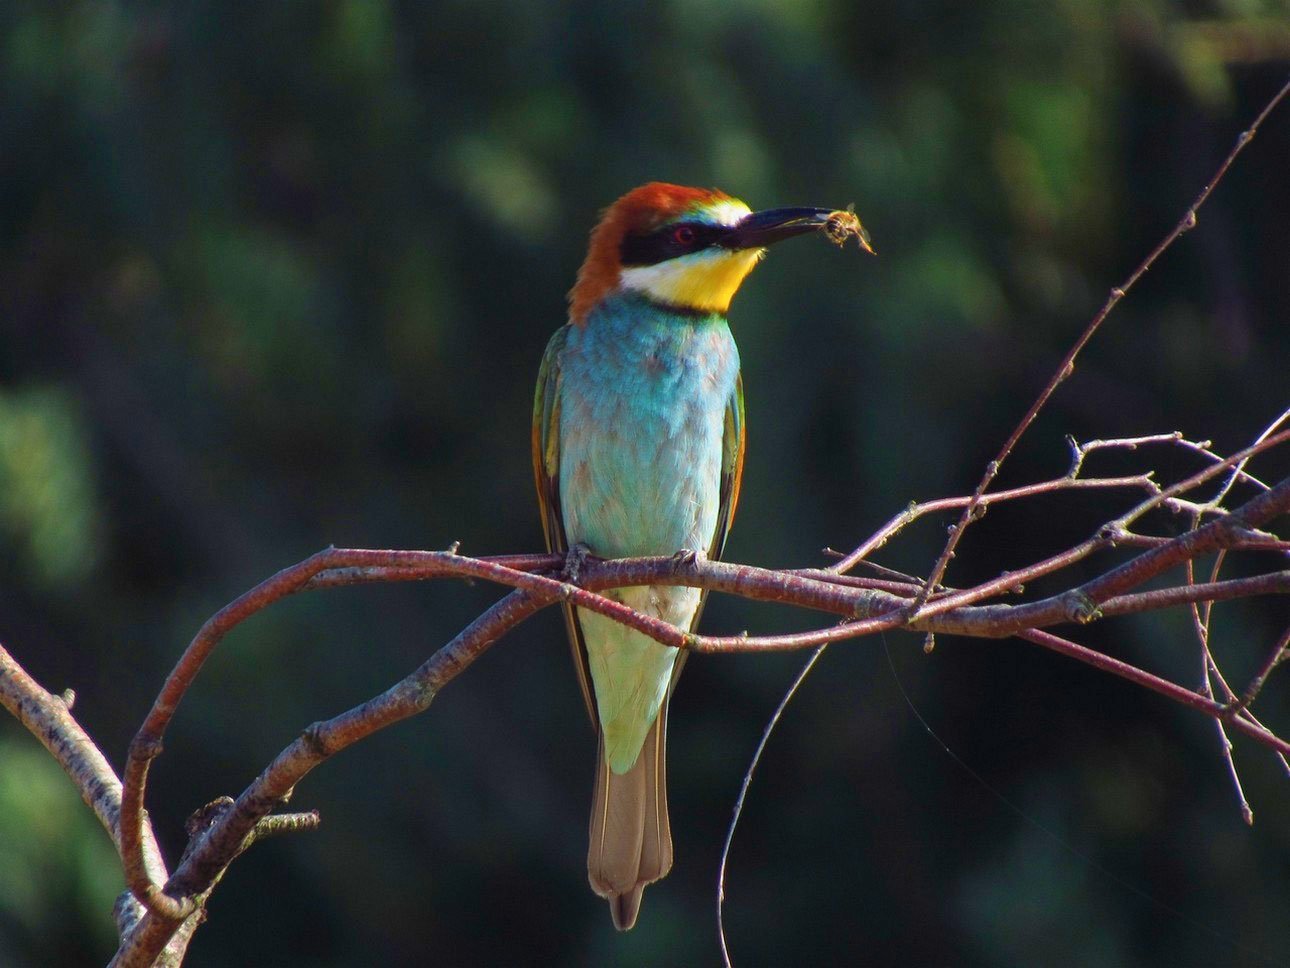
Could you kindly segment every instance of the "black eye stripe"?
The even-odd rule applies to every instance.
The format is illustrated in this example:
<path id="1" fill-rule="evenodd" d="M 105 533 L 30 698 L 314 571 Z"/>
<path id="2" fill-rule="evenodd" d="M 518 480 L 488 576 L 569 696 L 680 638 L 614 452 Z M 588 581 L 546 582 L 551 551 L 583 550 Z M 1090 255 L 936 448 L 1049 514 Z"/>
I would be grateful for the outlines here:
<path id="1" fill-rule="evenodd" d="M 701 222 L 690 221 L 673 223 L 649 233 L 627 234 L 620 245 L 620 260 L 623 266 L 648 266 L 704 249 L 714 244 L 724 235 L 729 232 L 728 228 Z M 692 234 L 690 242 L 677 238 L 677 229 L 689 229 Z"/>

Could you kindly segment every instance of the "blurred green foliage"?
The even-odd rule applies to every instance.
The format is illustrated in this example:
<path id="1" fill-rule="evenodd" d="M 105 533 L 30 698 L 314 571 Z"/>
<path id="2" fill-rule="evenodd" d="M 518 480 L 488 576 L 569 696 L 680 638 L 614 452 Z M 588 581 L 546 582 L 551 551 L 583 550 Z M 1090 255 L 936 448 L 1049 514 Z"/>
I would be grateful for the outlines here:
<path id="1" fill-rule="evenodd" d="M 6 964 L 24 964 L 26 953 L 42 950 L 51 961 L 63 956 L 70 963 L 92 959 L 114 946 L 115 932 L 110 913 L 116 895 L 125 887 L 113 846 L 54 760 L 42 748 L 22 735 L 7 733 L 0 742 L 0 816 L 4 822 L 0 826 L 0 956 Z"/>
<path id="2" fill-rule="evenodd" d="M 10 396 L 0 392 L 0 526 L 9 532 L 11 545 L 17 551 L 33 581 L 44 586 L 75 585 L 92 573 L 98 553 L 98 532 L 92 470 L 80 415 L 64 390 L 58 387 L 27 390 Z"/>
<path id="3" fill-rule="evenodd" d="M 268 574 L 327 544 L 528 552 L 541 545 L 527 453 L 532 382 L 599 208 L 650 178 L 719 186 L 758 206 L 856 204 L 880 251 L 876 261 L 807 240 L 778 248 L 737 299 L 731 318 L 743 355 L 751 446 L 731 557 L 763 564 L 813 564 L 822 545 L 851 545 L 910 500 L 966 491 L 1104 295 L 1170 227 L 1290 65 L 1290 8 L 1278 0 L 993 2 L 763 0 L 626 3 L 330 2 L 267 4 L 22 1 L 0 5 L 0 638 L 45 686 L 78 690 L 78 713 L 114 763 L 186 639 L 213 610 Z M 1290 948 L 1290 795 L 1276 762 L 1243 742 L 1236 753 L 1259 824 L 1242 826 L 1208 722 L 1026 645 L 942 640 L 929 659 L 906 636 L 889 637 L 902 686 L 969 772 L 931 743 L 905 704 L 877 641 L 835 649 L 808 683 L 770 746 L 732 855 L 727 912 L 737 964 L 1276 964 Z M 799 656 L 691 660 L 673 708 L 672 794 L 679 863 L 648 895 L 637 931 L 620 938 L 584 882 L 585 813 L 593 750 L 556 617 L 545 615 L 498 646 L 421 716 L 329 764 L 302 784 L 295 802 L 323 810 L 318 834 L 259 846 L 224 881 L 194 948 L 193 965 L 519 964 L 713 964 L 717 851 L 746 759 Z M 1118 310 L 1007 469 L 1005 484 L 1064 471 L 1064 434 L 1091 437 L 1182 429 L 1232 451 L 1287 405 L 1290 115 L 1274 117 L 1186 236 Z M 302 597 L 255 619 L 223 645 L 185 701 L 148 800 L 173 863 L 188 810 L 237 790 L 306 724 L 367 698 L 413 668 L 494 598 L 488 587 L 350 589 Z M 0 722 L 0 962 L 19 966 L 104 962 L 111 953 L 110 897 L 119 881 L 106 839 L 17 724 Z M 1083 538 L 1119 504 L 1103 495 L 990 513 L 966 541 L 949 579 L 966 584 Z M 1084 640 L 1187 682 L 1197 673 L 1184 614 L 1088 628 Z M 1239 681 L 1285 622 L 1283 605 L 1220 606 L 1214 647 Z M 706 627 L 778 632 L 813 620 L 770 608 L 714 599 Z M 892 566 L 924 571 L 944 533 L 927 523 L 884 552 Z M 1274 678 L 1264 713 L 1286 724 L 1285 692 Z M 1171 475 L 1188 466 L 1177 455 L 1139 454 Z"/>

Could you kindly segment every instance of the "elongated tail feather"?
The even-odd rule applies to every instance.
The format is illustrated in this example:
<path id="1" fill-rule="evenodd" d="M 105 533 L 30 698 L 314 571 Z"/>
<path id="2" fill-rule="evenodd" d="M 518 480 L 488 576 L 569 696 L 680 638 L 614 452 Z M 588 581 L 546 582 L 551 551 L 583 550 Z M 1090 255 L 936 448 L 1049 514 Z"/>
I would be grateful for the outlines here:
<path id="1" fill-rule="evenodd" d="M 608 766 L 601 737 L 591 818 L 588 859 L 589 880 L 594 892 L 608 900 L 616 929 L 624 932 L 636 923 L 644 887 L 666 875 L 672 866 L 673 852 L 666 793 L 666 703 L 648 734 L 637 762 L 624 774 L 613 773 Z"/>

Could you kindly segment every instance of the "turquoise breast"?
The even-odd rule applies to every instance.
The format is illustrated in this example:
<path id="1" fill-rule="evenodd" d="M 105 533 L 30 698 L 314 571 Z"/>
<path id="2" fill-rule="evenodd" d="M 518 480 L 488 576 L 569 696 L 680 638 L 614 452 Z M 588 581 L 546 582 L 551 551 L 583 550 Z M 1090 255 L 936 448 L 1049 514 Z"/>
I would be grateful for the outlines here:
<path id="1" fill-rule="evenodd" d="M 571 328 L 561 362 L 562 379 L 560 487 L 566 533 L 571 543 L 583 541 L 597 554 L 612 557 L 673 553 L 682 548 L 707 550 L 715 530 L 725 413 L 739 371 L 738 353 L 725 319 L 719 315 L 689 316 L 669 312 L 639 297 L 624 295 L 610 298 L 589 315 L 584 326 Z"/>

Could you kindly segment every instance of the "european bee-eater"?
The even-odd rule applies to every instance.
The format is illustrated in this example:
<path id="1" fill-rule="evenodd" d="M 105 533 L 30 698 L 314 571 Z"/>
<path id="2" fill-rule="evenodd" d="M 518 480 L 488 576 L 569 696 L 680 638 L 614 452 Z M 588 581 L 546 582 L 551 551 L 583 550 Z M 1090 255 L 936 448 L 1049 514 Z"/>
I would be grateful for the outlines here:
<path id="1" fill-rule="evenodd" d="M 629 192 L 608 208 L 591 234 L 589 250 L 570 293 L 569 322 L 554 333 L 543 358 L 536 391 L 532 442 L 535 473 L 548 549 L 564 552 L 580 547 L 605 558 L 671 554 L 684 550 L 720 557 L 737 505 L 745 444 L 743 393 L 738 353 L 725 317 L 733 296 L 772 242 L 824 228 L 832 236 L 854 234 L 867 250 L 869 241 L 853 215 L 814 208 L 790 208 L 756 212 L 722 192 L 652 182 Z M 584 698 L 600 740 L 587 862 L 591 888 L 609 901 L 615 927 L 624 931 L 635 925 L 644 886 L 667 875 L 674 859 L 666 799 L 665 752 L 667 705 L 685 655 L 594 612 L 565 607 L 566 623 Z M 659 586 L 613 589 L 603 594 L 632 608 L 689 630 L 696 624 L 705 596 L 696 588 Z"/>

